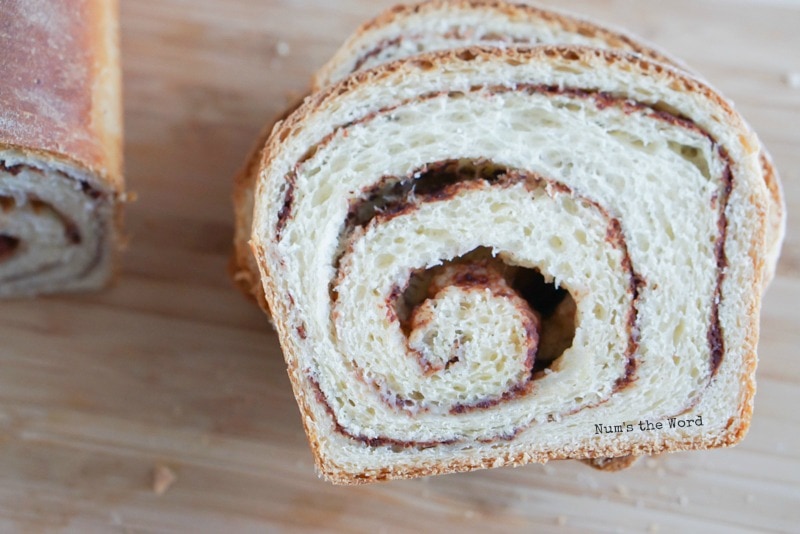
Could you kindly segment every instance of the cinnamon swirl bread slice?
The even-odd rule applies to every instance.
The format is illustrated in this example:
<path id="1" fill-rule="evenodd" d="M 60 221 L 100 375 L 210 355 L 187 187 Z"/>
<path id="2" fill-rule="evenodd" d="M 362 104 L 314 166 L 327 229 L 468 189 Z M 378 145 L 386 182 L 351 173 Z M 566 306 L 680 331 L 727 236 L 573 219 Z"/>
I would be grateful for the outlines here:
<path id="1" fill-rule="evenodd" d="M 45 293 L 94 289 L 103 286 L 110 277 L 122 191 L 120 77 L 118 63 L 116 2 L 104 0 L 11 0 L 3 2 L 0 35 L 3 75 L 0 84 L 0 297 L 30 296 Z"/>
<path id="2" fill-rule="evenodd" d="M 253 245 L 302 416 L 321 473 L 333 482 L 347 484 L 561 459 L 586 459 L 730 446 L 744 437 L 751 418 L 768 203 L 757 140 L 738 115 L 715 91 L 684 73 L 632 54 L 575 47 L 545 47 L 533 49 L 471 49 L 418 56 L 360 73 L 311 97 L 272 133 L 255 194 Z"/>

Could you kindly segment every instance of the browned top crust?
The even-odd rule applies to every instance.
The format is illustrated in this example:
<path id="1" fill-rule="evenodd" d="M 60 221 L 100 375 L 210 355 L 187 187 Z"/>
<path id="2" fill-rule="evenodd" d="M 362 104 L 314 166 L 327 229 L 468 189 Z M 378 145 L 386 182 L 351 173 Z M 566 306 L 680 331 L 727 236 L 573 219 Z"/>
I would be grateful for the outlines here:
<path id="1" fill-rule="evenodd" d="M 103 179 L 107 187 L 118 192 L 122 188 L 122 176 L 120 81 L 118 54 L 118 6 L 116 0 L 2 0 L 0 28 L 0 148 L 17 149 L 49 159 L 67 160 L 84 168 Z"/>

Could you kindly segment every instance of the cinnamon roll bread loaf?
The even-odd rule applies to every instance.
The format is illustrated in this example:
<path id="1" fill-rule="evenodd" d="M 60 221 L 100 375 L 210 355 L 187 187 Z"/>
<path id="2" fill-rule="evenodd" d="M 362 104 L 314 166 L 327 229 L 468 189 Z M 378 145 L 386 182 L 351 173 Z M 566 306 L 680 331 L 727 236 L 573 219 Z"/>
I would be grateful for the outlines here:
<path id="1" fill-rule="evenodd" d="M 4 0 L 0 25 L 0 62 L 3 74 L 0 84 L 0 297 L 28 296 L 45 293 L 94 289 L 103 286 L 110 277 L 122 191 L 120 77 L 118 63 L 116 2 L 108 0 Z"/>
<path id="2" fill-rule="evenodd" d="M 760 165 L 760 144 L 738 114 L 712 89 L 686 74 L 636 54 L 578 47 L 474 48 L 419 55 L 355 75 L 312 96 L 274 131 L 266 147 L 254 197 L 253 247 L 303 419 L 321 473 L 331 481 L 347 484 L 561 459 L 587 459 L 728 446 L 740 441 L 748 429 L 752 409 L 760 301 L 765 264 L 769 195 Z"/>

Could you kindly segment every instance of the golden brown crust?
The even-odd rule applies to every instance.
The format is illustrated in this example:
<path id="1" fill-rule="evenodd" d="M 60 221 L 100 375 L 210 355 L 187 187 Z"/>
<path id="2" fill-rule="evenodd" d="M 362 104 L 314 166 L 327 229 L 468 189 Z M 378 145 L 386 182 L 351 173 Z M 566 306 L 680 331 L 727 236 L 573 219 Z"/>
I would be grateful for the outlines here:
<path id="1" fill-rule="evenodd" d="M 269 308 L 263 296 L 259 273 L 252 268 L 252 254 L 249 244 L 249 228 L 252 217 L 252 204 L 249 200 L 252 196 L 264 148 L 274 126 L 275 121 L 267 124 L 260 132 L 256 143 L 249 154 L 243 167 L 239 170 L 234 179 L 233 197 L 235 224 L 234 249 L 229 261 L 229 274 L 234 283 L 242 293 L 256 301 L 265 313 L 269 314 Z"/>
<path id="2" fill-rule="evenodd" d="M 298 367 L 294 340 L 281 320 L 276 325 L 285 355 L 294 392 L 300 407 L 304 426 L 313 450 L 318 469 L 325 478 L 336 484 L 352 485 L 384 480 L 409 478 L 466 471 L 482 468 L 521 465 L 534 462 L 543 463 L 551 460 L 635 456 L 678 451 L 733 446 L 743 438 L 749 426 L 755 388 L 754 372 L 757 359 L 755 351 L 758 337 L 759 295 L 754 291 L 748 303 L 748 336 L 740 376 L 743 387 L 738 418 L 731 418 L 725 431 L 713 437 L 668 438 L 659 443 L 647 443 L 622 446 L 614 444 L 598 448 L 579 446 L 574 449 L 542 452 L 507 452 L 491 457 L 452 460 L 434 464 L 389 466 L 354 476 L 322 451 L 317 432 L 330 421 L 318 421 L 307 394 L 312 389 L 306 377 Z M 374 82 L 420 69 L 431 70 L 462 61 L 481 61 L 496 60 L 519 64 L 534 61 L 563 61 L 596 66 L 600 68 L 617 65 L 646 76 L 659 78 L 677 90 L 701 95 L 722 112 L 729 127 L 740 131 L 745 149 L 755 152 L 758 148 L 750 137 L 748 128 L 726 100 L 705 84 L 683 72 L 645 58 L 620 52 L 571 46 L 551 46 L 528 49 L 495 49 L 474 47 L 468 50 L 435 52 L 384 65 L 369 71 L 359 73 L 308 98 L 300 107 L 275 129 L 263 153 L 261 169 L 267 168 L 280 151 L 279 147 L 299 134 L 309 116 L 321 112 L 341 95 Z M 268 277 L 266 255 L 260 236 L 254 235 L 253 250 L 264 278 L 266 297 L 277 317 L 287 317 L 291 314 L 283 299 L 277 298 L 276 289 Z M 763 250 L 766 216 L 764 212 L 755 223 L 760 229 L 750 248 L 754 263 L 753 288 L 761 284 L 764 265 L 755 251 Z"/>
<path id="3" fill-rule="evenodd" d="M 118 4 L 112 0 L 73 0 L 69 2 L 57 2 L 45 0 L 9 0 L 3 3 L 3 16 L 0 20 L 0 68 L 3 73 L 3 81 L 0 85 L 0 148 L 11 148 L 47 160 L 61 160 L 85 169 L 99 180 L 93 185 L 115 193 L 122 191 L 122 180 L 120 78 L 118 63 Z"/>
<path id="4" fill-rule="evenodd" d="M 304 95 L 295 99 L 287 108 L 263 127 L 255 144 L 251 150 L 244 165 L 235 176 L 234 181 L 233 199 L 235 220 L 234 250 L 229 261 L 229 274 L 235 284 L 243 294 L 255 300 L 266 314 L 270 315 L 269 307 L 265 299 L 259 272 L 249 244 L 252 220 L 253 204 L 252 200 L 261 162 L 264 158 L 265 146 L 273 130 L 277 124 L 284 120 L 301 105 L 306 96 Z"/>

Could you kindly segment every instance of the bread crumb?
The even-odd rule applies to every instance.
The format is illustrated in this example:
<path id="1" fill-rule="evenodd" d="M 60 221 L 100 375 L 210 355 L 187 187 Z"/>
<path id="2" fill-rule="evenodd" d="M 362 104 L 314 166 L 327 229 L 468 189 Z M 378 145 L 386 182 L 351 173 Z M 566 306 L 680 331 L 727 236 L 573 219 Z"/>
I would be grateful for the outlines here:
<path id="1" fill-rule="evenodd" d="M 290 46 L 287 42 L 283 41 L 278 41 L 275 47 L 276 54 L 280 57 L 287 57 L 291 52 Z"/>
<path id="2" fill-rule="evenodd" d="M 162 464 L 157 464 L 154 469 L 153 474 L 153 482 L 152 486 L 153 492 L 157 495 L 162 495 L 176 482 L 177 477 L 174 471 L 167 466 Z"/>
<path id="3" fill-rule="evenodd" d="M 568 521 L 566 516 L 561 515 L 557 517 L 556 522 L 558 526 L 566 526 L 566 525 Z"/>
<path id="4" fill-rule="evenodd" d="M 791 72 L 786 74 L 785 81 L 788 86 L 793 89 L 800 89 L 800 72 Z"/>
<path id="5" fill-rule="evenodd" d="M 116 512 L 111 510 L 110 515 L 110 522 L 111 526 L 120 526 L 123 524 L 123 520 L 121 516 Z"/>

